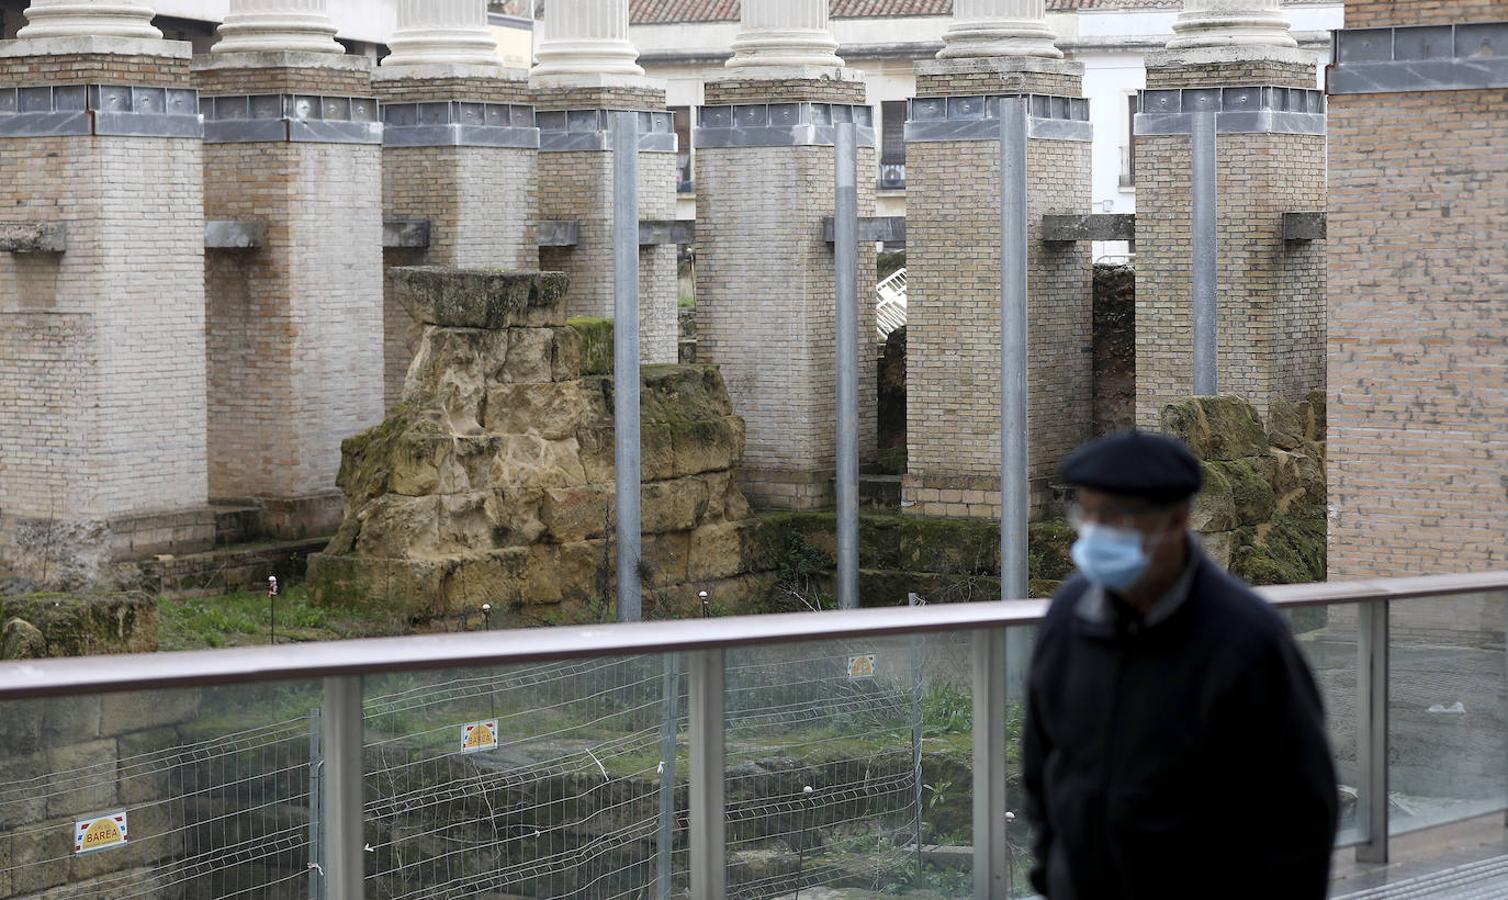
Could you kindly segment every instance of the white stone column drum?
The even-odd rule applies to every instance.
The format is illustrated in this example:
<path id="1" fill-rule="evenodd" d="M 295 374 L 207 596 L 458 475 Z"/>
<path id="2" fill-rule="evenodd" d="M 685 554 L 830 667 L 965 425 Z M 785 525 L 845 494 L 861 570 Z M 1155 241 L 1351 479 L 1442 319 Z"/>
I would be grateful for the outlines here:
<path id="1" fill-rule="evenodd" d="M 557 0 L 550 7 L 543 38 L 536 50 L 537 63 L 531 72 L 531 76 L 578 75 L 608 75 L 643 76 L 645 71 L 637 64 L 638 52 L 629 40 L 629 17 L 628 0 Z"/>
<path id="2" fill-rule="evenodd" d="M 487 27 L 487 0 L 397 0 L 397 28 L 389 43 L 392 53 L 383 62 L 383 68 L 411 67 L 425 65 L 456 65 L 500 67 L 496 41 Z"/>
<path id="3" fill-rule="evenodd" d="M 845 64 L 836 54 L 839 45 L 830 28 L 828 0 L 742 0 L 740 30 L 732 42 L 733 56 L 725 64 L 730 68 L 763 67 L 840 67 Z"/>
<path id="4" fill-rule="evenodd" d="M 1209 47 L 1244 46 L 1296 47 L 1297 43 L 1290 32 L 1290 20 L 1283 11 L 1280 0 L 1184 0 L 1183 7 L 1173 26 L 1174 36 L 1167 44 L 1167 50 L 1178 50 Z"/>
<path id="5" fill-rule="evenodd" d="M 215 53 L 250 52 L 307 52 L 343 54 L 345 50 L 333 39 L 337 31 L 328 14 L 328 0 L 230 0 L 229 14 L 219 29 L 220 39 L 211 49 Z"/>
<path id="6" fill-rule="evenodd" d="M 148 39 L 162 39 L 162 33 L 150 24 L 155 13 L 149 4 L 133 0 L 34 0 L 24 14 L 29 24 L 16 33 L 18 38 L 27 39 L 63 37 L 114 37 Z"/>
<path id="7" fill-rule="evenodd" d="M 1026 57 L 1063 58 L 1063 53 L 1055 47 L 1053 31 L 1047 22 L 1045 0 L 955 0 L 952 23 L 943 35 L 945 47 L 937 54 L 938 58 Z"/>

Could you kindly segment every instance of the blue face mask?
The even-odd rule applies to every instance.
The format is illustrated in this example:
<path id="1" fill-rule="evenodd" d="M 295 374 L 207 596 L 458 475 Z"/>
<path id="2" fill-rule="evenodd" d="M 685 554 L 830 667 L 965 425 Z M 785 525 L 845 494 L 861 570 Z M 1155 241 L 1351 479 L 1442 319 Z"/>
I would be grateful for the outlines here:
<path id="1" fill-rule="evenodd" d="M 1150 561 L 1144 547 L 1144 538 L 1140 532 L 1115 528 L 1091 523 L 1084 525 L 1071 549 L 1071 556 L 1078 569 L 1094 584 L 1116 591 L 1124 590 L 1138 581 L 1145 572 Z"/>

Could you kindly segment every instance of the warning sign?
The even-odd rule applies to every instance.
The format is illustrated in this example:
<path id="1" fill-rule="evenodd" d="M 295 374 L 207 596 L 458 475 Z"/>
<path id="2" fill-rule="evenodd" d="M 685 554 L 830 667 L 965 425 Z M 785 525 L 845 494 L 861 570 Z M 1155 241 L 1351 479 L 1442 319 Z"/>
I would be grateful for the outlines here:
<path id="1" fill-rule="evenodd" d="M 847 670 L 849 679 L 865 679 L 874 678 L 876 673 L 876 654 L 871 654 L 849 656 Z"/>
<path id="2" fill-rule="evenodd" d="M 126 845 L 128 841 L 127 815 L 125 811 L 119 811 L 77 821 L 74 830 L 74 854 L 82 854 Z"/>
<path id="3" fill-rule="evenodd" d="M 497 720 L 468 723 L 462 727 L 460 752 L 465 753 L 496 749 L 498 745 L 497 734 Z"/>

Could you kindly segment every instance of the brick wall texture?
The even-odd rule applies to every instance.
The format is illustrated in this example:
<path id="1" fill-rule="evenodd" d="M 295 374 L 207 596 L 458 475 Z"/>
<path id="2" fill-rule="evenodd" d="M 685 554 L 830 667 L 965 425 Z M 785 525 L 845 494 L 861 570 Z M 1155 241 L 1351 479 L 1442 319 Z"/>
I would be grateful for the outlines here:
<path id="1" fill-rule="evenodd" d="M 373 96 L 370 73 L 361 69 L 306 67 L 300 66 L 260 68 L 235 67 L 200 69 L 194 73 L 195 81 L 204 96 L 283 93 L 300 93 L 339 96 Z"/>
<path id="2" fill-rule="evenodd" d="M 612 152 L 540 152 L 537 163 L 537 215 L 539 220 L 577 220 L 580 224 L 579 243 L 573 248 L 539 248 L 539 265 L 543 270 L 567 272 L 571 279 L 566 305 L 570 316 L 613 317 L 612 184 Z M 678 360 L 676 247 L 663 245 L 640 249 L 640 324 L 641 360 L 646 363 L 673 363 Z M 676 155 L 644 152 L 639 157 L 640 220 L 675 218 Z"/>
<path id="3" fill-rule="evenodd" d="M 1508 89 L 1331 97 L 1330 104 L 1329 303 L 1329 574 L 1332 579 L 1504 568 L 1508 555 L 1502 532 L 1508 509 L 1508 437 L 1503 425 L 1508 398 L 1508 222 Z M 1348 27 L 1355 7 L 1362 21 L 1373 25 L 1438 20 L 1440 4 L 1347 3 Z M 1480 18 L 1508 19 L 1508 3 L 1449 4 L 1451 19 L 1466 20 L 1461 5 L 1481 10 Z"/>
<path id="4" fill-rule="evenodd" d="M 1218 302 L 1218 391 L 1245 397 L 1265 416 L 1273 397 L 1296 399 L 1325 385 L 1325 243 L 1283 241 L 1282 213 L 1325 208 L 1325 140 L 1324 136 L 1271 134 L 1221 134 L 1217 136 Z M 1191 183 L 1188 135 L 1141 136 L 1137 142 L 1137 425 L 1157 429 L 1162 408 L 1192 391 Z"/>
<path id="5" fill-rule="evenodd" d="M 796 102 L 812 102 L 862 105 L 865 101 L 866 88 L 863 82 L 856 80 L 807 79 L 735 78 L 724 75 L 705 84 L 705 105 L 727 105 Z"/>
<path id="6" fill-rule="evenodd" d="M 1366 28 L 1370 27 L 1508 21 L 1508 0 L 1348 0 L 1345 4 L 1345 24 L 1347 28 Z"/>
<path id="7" fill-rule="evenodd" d="M 178 87 L 188 86 L 190 75 L 189 59 L 141 55 L 60 54 L 59 55 L 0 58 L 0 86 L 30 86 L 68 84 L 121 84 Z"/>
<path id="8" fill-rule="evenodd" d="M 0 254 L 0 510 L 6 515 L 60 520 L 107 519 L 134 514 L 204 506 L 206 495 L 203 248 L 203 212 L 200 188 L 201 145 L 198 141 L 115 137 L 58 137 L 0 140 L 0 202 L 9 220 L 65 222 L 68 250 L 62 255 Z"/>
<path id="9" fill-rule="evenodd" d="M 537 151 L 524 149 L 473 147 L 388 148 L 382 151 L 383 212 L 386 217 L 430 219 L 432 241 L 428 250 L 394 249 L 383 254 L 387 265 L 434 265 L 528 269 L 538 268 L 537 232 L 533 208 Z M 417 324 L 397 300 L 390 280 L 384 279 L 384 372 L 386 408 L 396 405 L 420 335 Z"/>
<path id="10" fill-rule="evenodd" d="M 383 414 L 383 360 L 381 148 L 366 145 L 257 143 L 205 146 L 206 217 L 266 222 L 266 244 L 256 251 L 212 251 L 206 267 L 209 316 L 210 483 L 211 497 L 288 499 L 334 493 L 342 439 L 380 421 Z"/>
<path id="11" fill-rule="evenodd" d="M 1000 515 L 1000 146 L 998 141 L 913 142 L 907 146 L 909 303 L 908 310 L 908 474 L 903 483 L 903 499 L 914 514 L 986 518 Z M 1090 212 L 1090 143 L 1032 139 L 1028 146 L 1028 324 L 1029 470 L 1036 512 L 1048 502 L 1047 484 L 1065 455 L 1090 436 L 1092 417 L 1092 267 L 1087 243 L 1045 245 L 1039 238 L 1042 215 Z"/>
<path id="12" fill-rule="evenodd" d="M 703 149 L 696 154 L 697 212 L 696 324 L 698 360 L 720 365 L 736 413 L 744 418 L 747 430 L 742 483 L 751 502 L 769 507 L 806 508 L 831 504 L 836 455 L 835 286 L 833 248 L 823 240 L 821 218 L 833 215 L 835 196 L 835 155 L 832 146 Z M 872 296 L 875 266 L 873 245 L 860 245 L 858 259 L 860 457 L 872 458 L 877 423 L 875 329 Z M 873 180 L 858 179 L 859 216 L 874 215 Z M 859 149 L 858 172 L 873 171 L 873 149 Z"/>

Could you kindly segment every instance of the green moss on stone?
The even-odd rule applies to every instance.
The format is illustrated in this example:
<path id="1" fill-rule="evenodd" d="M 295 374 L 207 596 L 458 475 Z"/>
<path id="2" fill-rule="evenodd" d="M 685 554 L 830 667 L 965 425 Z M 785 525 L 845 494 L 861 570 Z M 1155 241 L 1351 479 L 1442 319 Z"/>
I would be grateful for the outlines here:
<path id="1" fill-rule="evenodd" d="M 1207 461 L 1204 468 L 1211 476 L 1211 488 L 1215 491 L 1228 492 L 1235 524 L 1252 526 L 1268 522 L 1272 517 L 1276 507 L 1276 499 L 1270 482 L 1258 471 L 1253 462 L 1244 459 Z M 1214 526 L 1211 530 L 1226 530 Z"/>
<path id="2" fill-rule="evenodd" d="M 1239 533 L 1231 564 L 1231 572 L 1252 585 L 1292 584 L 1324 581 L 1326 574 L 1326 524 L 1324 518 L 1276 516 L 1269 527 L 1244 529 Z"/>
<path id="3" fill-rule="evenodd" d="M 1226 461 L 1266 455 L 1267 449 L 1267 435 L 1254 407 L 1240 396 L 1218 396 L 1185 399 L 1165 407 L 1161 415 L 1161 424 L 1165 432 L 1186 442 L 1201 459 Z"/>
<path id="4" fill-rule="evenodd" d="M 582 376 L 609 375 L 613 372 L 613 321 L 607 318 L 580 316 L 567 319 L 567 325 L 581 336 Z"/>

